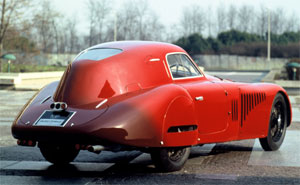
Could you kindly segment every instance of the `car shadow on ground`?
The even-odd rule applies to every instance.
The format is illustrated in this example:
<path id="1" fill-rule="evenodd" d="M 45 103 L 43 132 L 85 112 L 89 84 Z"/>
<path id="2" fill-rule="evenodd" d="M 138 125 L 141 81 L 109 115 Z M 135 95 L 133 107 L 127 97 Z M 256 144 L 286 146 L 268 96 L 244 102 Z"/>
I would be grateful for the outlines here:
<path id="1" fill-rule="evenodd" d="M 189 158 L 190 159 L 206 156 L 211 156 L 215 155 L 228 153 L 233 152 L 251 152 L 253 148 L 252 146 L 244 146 L 236 144 L 231 144 L 225 143 L 227 144 L 221 143 L 219 144 L 217 144 L 209 151 L 201 150 L 201 147 L 193 147 L 190 155 Z"/>
<path id="2" fill-rule="evenodd" d="M 19 174 L 35 176 L 67 177 L 98 177 L 110 175 L 120 175 L 151 174 L 159 174 L 163 172 L 157 169 L 156 169 L 149 154 L 144 159 L 133 162 L 131 162 L 143 154 L 144 153 L 138 151 L 124 152 L 113 153 L 111 152 L 104 152 L 99 155 L 84 151 L 76 158 L 75 163 L 59 166 L 49 164 L 49 166 L 43 169 L 38 170 L 18 169 L 2 169 L 0 174 Z M 190 155 L 189 160 L 193 159 L 197 160 L 207 156 L 211 156 L 233 152 L 251 152 L 252 150 L 253 142 L 249 142 L 251 143 L 246 145 L 237 143 L 222 143 L 214 145 L 209 151 L 200 146 L 193 147 Z M 1 160 L 11 160 L 16 161 L 16 157 L 18 156 L 17 160 L 44 161 L 44 160 L 40 153 L 38 148 L 21 147 L 25 149 L 21 153 L 16 152 L 18 147 L 13 146 L 11 147 L 1 147 Z M 100 167 L 111 163 L 111 166 L 102 168 Z M 26 159 L 21 156 L 28 156 L 28 153 L 32 155 Z M 99 168 L 93 169 L 98 164 L 99 164 Z M 90 164 L 93 164 L 93 167 L 89 167 Z M 84 169 L 81 167 L 85 165 Z M 10 152 L 13 155 L 9 155 Z"/>

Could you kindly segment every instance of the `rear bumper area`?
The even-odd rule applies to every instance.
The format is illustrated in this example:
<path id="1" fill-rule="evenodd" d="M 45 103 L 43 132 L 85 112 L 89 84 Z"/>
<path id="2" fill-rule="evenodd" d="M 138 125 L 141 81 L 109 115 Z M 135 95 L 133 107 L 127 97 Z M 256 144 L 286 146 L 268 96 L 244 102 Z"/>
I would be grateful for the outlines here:
<path id="1" fill-rule="evenodd" d="M 96 137 L 91 134 L 81 131 L 83 130 L 70 129 L 62 127 L 49 127 L 35 126 L 13 125 L 12 128 L 12 134 L 14 138 L 21 140 L 29 140 L 46 143 L 50 143 L 71 144 L 92 144 L 111 145 L 112 143 L 110 141 Z"/>
<path id="2" fill-rule="evenodd" d="M 114 151 L 133 150 L 137 149 L 139 150 L 149 146 L 147 144 L 154 140 L 151 139 L 147 140 L 140 139 L 134 140 L 126 140 L 126 135 L 122 129 L 112 128 L 104 128 L 97 130 L 89 129 L 89 127 L 77 127 L 79 128 L 71 127 L 65 127 L 43 126 L 38 126 L 26 125 L 21 122 L 18 124 L 14 124 L 12 127 L 12 133 L 13 137 L 19 140 L 24 141 L 31 141 L 39 143 L 58 144 L 70 144 L 74 145 L 78 144 L 83 145 L 99 145 L 104 146 L 107 150 Z"/>

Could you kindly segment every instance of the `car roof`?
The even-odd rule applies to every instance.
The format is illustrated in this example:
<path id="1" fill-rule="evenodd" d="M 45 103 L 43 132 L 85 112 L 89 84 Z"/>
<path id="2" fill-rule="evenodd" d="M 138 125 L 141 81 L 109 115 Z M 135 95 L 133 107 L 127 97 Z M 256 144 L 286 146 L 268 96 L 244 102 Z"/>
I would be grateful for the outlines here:
<path id="1" fill-rule="evenodd" d="M 151 41 L 117 41 L 115 42 L 109 42 L 101 44 L 96 45 L 89 48 L 87 49 L 106 48 L 116 48 L 121 49 L 124 51 L 134 50 L 142 47 L 145 48 L 150 48 L 160 50 L 162 49 L 166 51 L 179 52 L 185 52 L 182 48 L 173 44 L 159 42 Z"/>

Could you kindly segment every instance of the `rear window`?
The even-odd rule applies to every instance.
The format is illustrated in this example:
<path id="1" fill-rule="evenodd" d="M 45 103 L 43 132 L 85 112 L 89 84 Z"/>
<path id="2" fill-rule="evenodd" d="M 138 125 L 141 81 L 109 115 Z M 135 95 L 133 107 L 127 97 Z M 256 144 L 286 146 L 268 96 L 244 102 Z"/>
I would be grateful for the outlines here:
<path id="1" fill-rule="evenodd" d="M 75 61 L 82 60 L 95 60 L 95 61 L 104 59 L 118 54 L 122 52 L 122 50 L 121 49 L 103 48 L 101 48 L 96 49 L 91 49 L 84 52 L 75 59 Z"/>

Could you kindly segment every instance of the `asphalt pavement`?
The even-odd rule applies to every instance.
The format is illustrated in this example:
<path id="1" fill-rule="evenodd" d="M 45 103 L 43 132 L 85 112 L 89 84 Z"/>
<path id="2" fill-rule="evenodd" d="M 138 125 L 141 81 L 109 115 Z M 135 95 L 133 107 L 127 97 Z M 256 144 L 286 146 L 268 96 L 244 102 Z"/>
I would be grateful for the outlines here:
<path id="1" fill-rule="evenodd" d="M 231 72 L 221 71 L 205 71 L 205 73 L 211 75 L 223 78 L 224 79 L 228 79 L 233 81 L 242 82 L 251 83 L 260 82 L 262 78 L 266 76 L 268 73 L 268 71 L 260 72 L 239 72 L 235 71 Z"/>
<path id="2" fill-rule="evenodd" d="M 285 140 L 280 150 L 273 152 L 266 152 L 262 150 L 257 139 L 246 140 L 214 144 L 209 144 L 202 146 L 193 147 L 189 160 L 181 171 L 169 173 L 161 173 L 155 169 L 149 154 L 146 154 L 139 151 L 121 152 L 116 153 L 110 152 L 103 152 L 99 155 L 85 151 L 81 151 L 75 161 L 69 165 L 60 167 L 54 166 L 44 160 L 37 147 L 36 148 L 16 146 L 16 140 L 12 138 L 10 131 L 10 125 L 22 107 L 36 91 L 14 91 L 0 90 L 0 184 L 93 184 L 300 184 L 300 96 L 290 96 L 293 108 L 293 121 L 292 126 L 288 128 Z M 262 73 L 254 73 L 243 74 L 234 72 L 230 74 L 223 74 L 217 73 L 216 75 L 235 80 L 236 77 L 240 81 L 249 82 L 256 82 L 266 74 Z"/>

